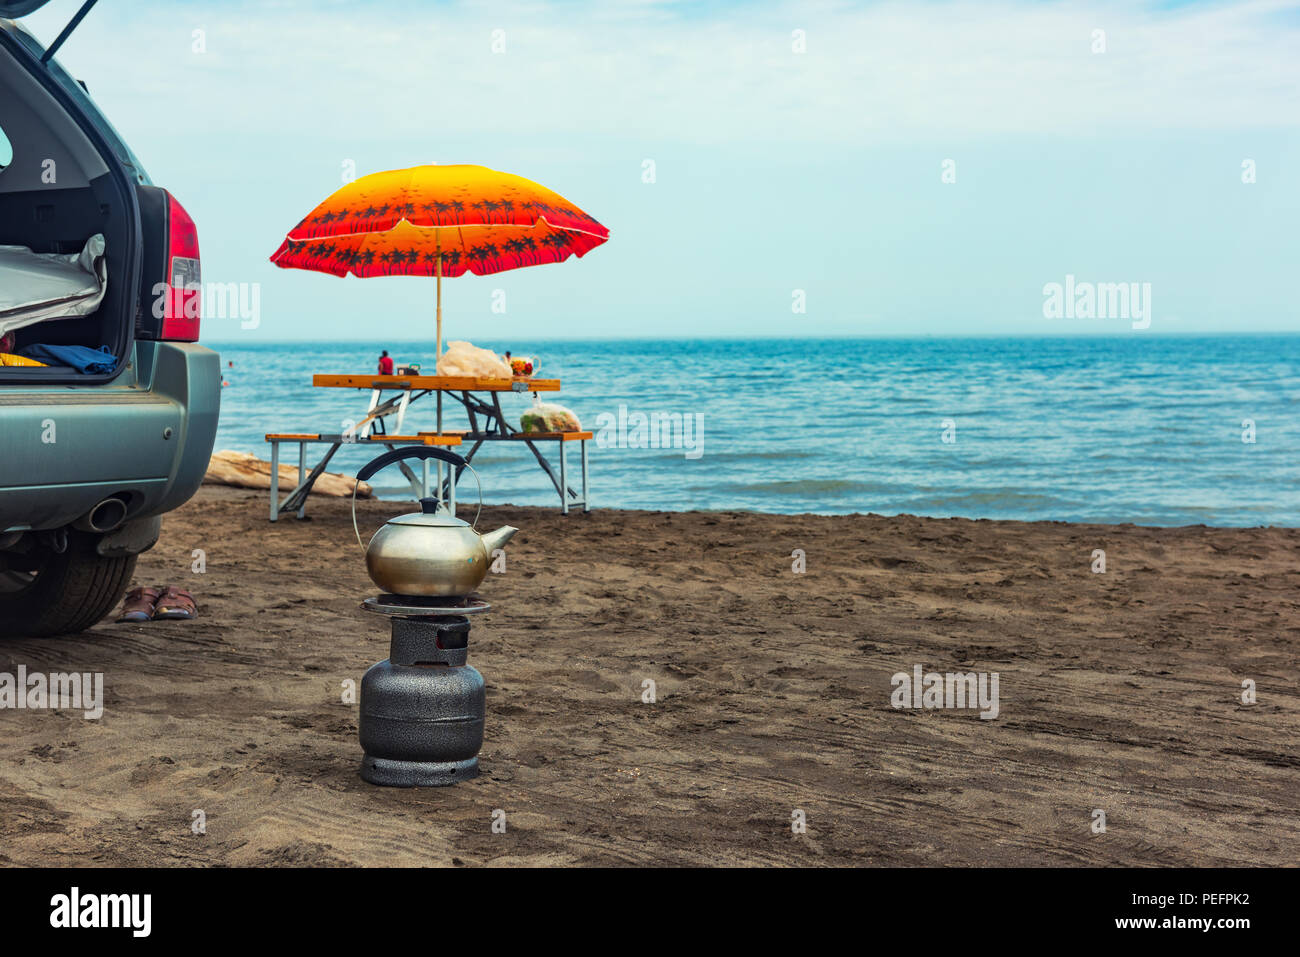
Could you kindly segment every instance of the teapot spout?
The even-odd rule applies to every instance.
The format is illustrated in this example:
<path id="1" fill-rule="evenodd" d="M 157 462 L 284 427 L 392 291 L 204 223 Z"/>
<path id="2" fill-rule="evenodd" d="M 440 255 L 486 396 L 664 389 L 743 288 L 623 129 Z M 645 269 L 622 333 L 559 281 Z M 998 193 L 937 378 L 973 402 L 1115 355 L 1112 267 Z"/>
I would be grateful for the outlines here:
<path id="1" fill-rule="evenodd" d="M 497 548 L 503 548 L 519 530 L 515 527 L 509 526 L 504 526 L 494 531 L 485 533 L 480 537 L 489 555 Z"/>

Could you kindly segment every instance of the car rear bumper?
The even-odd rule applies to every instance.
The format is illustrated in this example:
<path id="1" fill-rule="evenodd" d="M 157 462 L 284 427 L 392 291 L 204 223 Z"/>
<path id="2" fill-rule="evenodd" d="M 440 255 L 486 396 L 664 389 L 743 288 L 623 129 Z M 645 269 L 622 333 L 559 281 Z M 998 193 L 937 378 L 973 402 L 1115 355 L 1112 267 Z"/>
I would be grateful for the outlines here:
<path id="1" fill-rule="evenodd" d="M 215 442 L 221 388 L 219 355 L 204 347 L 187 343 L 136 341 L 132 359 L 117 379 L 104 385 L 49 387 L 0 386 L 0 530 L 60 528 L 77 520 L 106 497 L 120 496 L 128 503 L 128 520 L 158 515 L 182 505 L 200 486 Z"/>

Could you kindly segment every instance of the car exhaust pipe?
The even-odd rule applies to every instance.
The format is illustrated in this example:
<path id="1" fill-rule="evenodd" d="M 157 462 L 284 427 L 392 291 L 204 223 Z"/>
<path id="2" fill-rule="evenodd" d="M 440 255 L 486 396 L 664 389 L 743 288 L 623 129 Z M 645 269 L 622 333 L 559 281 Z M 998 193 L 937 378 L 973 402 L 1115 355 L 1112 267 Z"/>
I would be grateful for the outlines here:
<path id="1" fill-rule="evenodd" d="M 123 524 L 127 515 L 127 505 L 123 499 L 116 497 L 110 497 L 97 504 L 85 515 L 73 523 L 75 527 L 83 531 L 98 533 L 105 533 L 113 531 Z"/>

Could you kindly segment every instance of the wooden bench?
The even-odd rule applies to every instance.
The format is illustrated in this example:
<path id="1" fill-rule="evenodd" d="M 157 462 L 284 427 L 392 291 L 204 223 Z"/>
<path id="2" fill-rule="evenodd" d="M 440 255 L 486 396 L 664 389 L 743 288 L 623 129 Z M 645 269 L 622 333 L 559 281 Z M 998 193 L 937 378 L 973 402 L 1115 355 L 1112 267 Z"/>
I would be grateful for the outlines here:
<path id="1" fill-rule="evenodd" d="M 463 443 L 459 433 L 446 432 L 441 434 L 421 432 L 415 435 L 395 435 L 373 434 L 363 438 L 354 437 L 350 438 L 342 435 L 325 435 L 317 433 L 270 433 L 265 435 L 265 441 L 275 444 L 285 441 L 295 441 L 303 443 L 343 441 L 357 444 L 366 443 L 410 443 L 434 446 L 455 446 Z"/>
<path id="2" fill-rule="evenodd" d="M 543 440 L 557 440 L 565 442 L 574 441 L 585 441 L 593 439 L 595 433 L 588 431 L 572 431 L 570 432 L 523 432 L 511 434 L 509 438 L 515 440 L 528 440 L 532 439 Z"/>
<path id="3" fill-rule="evenodd" d="M 462 444 L 461 436 L 450 434 L 385 435 L 374 434 L 363 437 L 346 434 L 294 433 L 267 433 L 264 438 L 271 446 L 270 495 L 270 521 L 277 521 L 279 513 L 295 511 L 299 519 L 305 517 L 305 505 L 312 486 L 339 447 L 345 444 L 393 445 L 454 446 Z M 298 485 L 283 501 L 279 501 L 279 452 L 281 442 L 298 442 L 299 449 Z M 332 445 L 330 449 L 310 474 L 306 474 L 306 446 L 317 443 Z"/>
<path id="4" fill-rule="evenodd" d="M 549 472 L 549 467 L 531 444 L 536 441 L 552 441 L 558 443 L 559 463 L 559 475 L 556 483 L 557 489 L 561 489 L 561 514 L 568 514 L 571 506 L 581 506 L 584 513 L 590 511 L 589 494 L 587 441 L 594 439 L 594 433 L 590 431 L 544 432 L 515 432 L 504 434 L 497 432 L 477 432 L 465 430 L 454 430 L 441 433 L 422 431 L 418 435 L 436 438 L 455 436 L 460 440 L 474 443 L 464 456 L 469 462 L 480 445 L 486 441 L 525 441 Z M 580 442 L 581 484 L 581 498 L 568 494 L 565 444 L 574 441 Z"/>
<path id="5" fill-rule="evenodd" d="M 456 437 L 463 441 L 466 437 L 470 439 L 499 440 L 505 439 L 512 440 L 541 440 L 582 441 L 594 439 L 594 433 L 589 431 L 563 432 L 518 432 L 503 436 L 489 433 L 477 433 L 466 430 L 445 430 L 441 433 L 426 431 L 419 432 L 417 436 L 433 438 Z"/>

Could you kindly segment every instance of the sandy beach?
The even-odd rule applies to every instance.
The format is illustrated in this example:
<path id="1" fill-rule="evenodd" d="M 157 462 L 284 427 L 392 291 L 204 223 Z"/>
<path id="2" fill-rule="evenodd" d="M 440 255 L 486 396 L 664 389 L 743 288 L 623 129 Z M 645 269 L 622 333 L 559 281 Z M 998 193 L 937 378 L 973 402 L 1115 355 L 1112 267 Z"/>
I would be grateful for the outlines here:
<path id="1" fill-rule="evenodd" d="M 309 521 L 267 522 L 265 494 L 210 487 L 165 520 L 161 543 L 140 558 L 136 583 L 178 582 L 196 594 L 199 621 L 101 625 L 76 638 L 0 644 L 0 670 L 104 672 L 106 713 L 98 722 L 70 712 L 5 711 L 0 756 L 0 862 L 10 865 L 489 865 L 523 864 L 920 865 L 1295 865 L 1300 831 L 1300 530 L 1124 527 L 863 516 L 832 517 L 596 510 L 587 516 L 509 507 L 486 508 L 480 527 L 519 526 L 504 574 L 489 576 L 480 592 L 495 608 L 473 628 L 469 659 L 487 678 L 488 712 L 481 778 L 451 788 L 407 790 L 373 788 L 358 778 L 357 705 L 341 703 L 343 683 L 387 655 L 387 621 L 357 608 L 373 592 L 342 500 L 312 500 Z M 925 671 L 999 673 L 999 716 L 983 721 L 975 711 L 895 709 L 890 677 L 920 665 Z M 364 532 L 409 506 L 372 500 L 360 504 Z M 1257 703 L 1241 703 L 1244 680 L 1256 682 Z M 1094 549 L 1106 550 L 1106 572 L 1092 572 Z M 806 573 L 792 572 L 794 549 L 806 553 Z M 655 681 L 657 701 L 642 702 L 644 680 Z M 806 816 L 806 834 L 791 833 L 796 809 Z M 492 831 L 495 810 L 505 811 L 506 833 Z M 194 811 L 203 811 L 207 833 L 193 834 Z M 206 571 L 192 573 L 195 549 L 204 551 Z M 1095 810 L 1105 811 L 1106 832 L 1094 833 Z"/>

